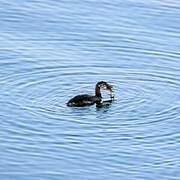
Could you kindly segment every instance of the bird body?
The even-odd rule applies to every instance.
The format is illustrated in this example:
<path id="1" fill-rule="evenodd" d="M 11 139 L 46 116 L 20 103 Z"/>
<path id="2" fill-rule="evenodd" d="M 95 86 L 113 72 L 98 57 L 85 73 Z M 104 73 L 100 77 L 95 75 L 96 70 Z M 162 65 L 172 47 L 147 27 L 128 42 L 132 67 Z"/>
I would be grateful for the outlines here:
<path id="1" fill-rule="evenodd" d="M 85 106 L 92 105 L 99 102 L 100 104 L 101 98 L 99 97 L 93 96 L 86 94 L 81 94 L 83 95 L 78 95 L 74 97 L 68 101 L 67 106 L 75 106 L 79 107 L 77 106 L 81 107 Z"/>
<path id="2" fill-rule="evenodd" d="M 86 94 L 78 95 L 74 97 L 67 102 L 67 106 L 73 107 L 73 106 L 77 107 L 81 107 L 85 106 L 94 105 L 92 104 L 100 105 L 102 101 L 101 90 L 101 89 L 108 90 L 111 92 L 112 92 L 112 85 L 111 85 L 104 81 L 101 81 L 97 83 L 95 87 L 95 94 L 94 96 Z M 112 101 L 112 98 L 111 99 Z"/>

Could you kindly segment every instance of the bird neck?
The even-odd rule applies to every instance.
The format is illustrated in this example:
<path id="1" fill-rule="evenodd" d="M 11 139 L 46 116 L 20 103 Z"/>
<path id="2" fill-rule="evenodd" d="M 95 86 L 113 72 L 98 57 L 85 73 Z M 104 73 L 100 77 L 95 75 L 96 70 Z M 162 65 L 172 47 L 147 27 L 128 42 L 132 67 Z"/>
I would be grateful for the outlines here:
<path id="1" fill-rule="evenodd" d="M 99 88 L 97 84 L 95 90 L 95 95 L 98 97 L 102 98 L 100 90 L 100 86 Z"/>

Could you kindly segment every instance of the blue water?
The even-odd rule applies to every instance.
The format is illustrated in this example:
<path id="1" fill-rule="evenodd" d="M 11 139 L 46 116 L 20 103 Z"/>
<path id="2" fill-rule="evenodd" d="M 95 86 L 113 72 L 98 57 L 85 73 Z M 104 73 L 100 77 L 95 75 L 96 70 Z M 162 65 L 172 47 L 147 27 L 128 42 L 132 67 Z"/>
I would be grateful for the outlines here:
<path id="1" fill-rule="evenodd" d="M 171 180 L 180 179 L 180 66 L 180 0 L 116 0 L 112 1 L 106 0 L 97 1 L 93 0 L 15 0 L 0 0 L 0 7 L 0 152 L 0 180 L 75 180 L 79 179 L 92 180 L 100 180 L 107 179 L 118 180 L 122 179 L 129 180 Z M 94 94 L 94 85 L 100 80 L 104 80 L 114 84 L 116 101 L 110 106 L 97 109 L 95 106 L 80 108 L 72 108 L 66 107 L 66 102 L 75 95 L 82 93 Z"/>

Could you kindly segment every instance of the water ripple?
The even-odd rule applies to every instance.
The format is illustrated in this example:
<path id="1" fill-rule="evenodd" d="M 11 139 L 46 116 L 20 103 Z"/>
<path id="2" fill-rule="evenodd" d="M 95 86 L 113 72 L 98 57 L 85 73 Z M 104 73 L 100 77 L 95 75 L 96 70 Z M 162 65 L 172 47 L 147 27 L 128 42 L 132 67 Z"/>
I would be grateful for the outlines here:
<path id="1" fill-rule="evenodd" d="M 179 167 L 180 159 L 178 151 L 179 147 L 180 92 L 179 35 L 180 24 L 179 19 L 179 9 L 180 5 L 178 1 L 143 0 L 121 2 L 117 1 L 112 2 L 105 0 L 99 2 L 86 0 L 81 2 L 59 1 L 49 1 L 45 2 L 37 1 L 22 2 L 20 7 L 17 2 L 7 1 L 2 1 L 0 8 L 1 37 L 0 54 L 0 117 L 1 121 L 0 128 L 0 151 L 1 157 L 0 178 L 6 180 L 14 178 L 19 179 L 74 179 L 179 179 Z M 114 84 L 115 100 L 110 106 L 101 108 L 92 107 L 72 108 L 66 107 L 66 103 L 72 96 L 83 93 L 94 94 L 94 86 L 100 79 Z"/>

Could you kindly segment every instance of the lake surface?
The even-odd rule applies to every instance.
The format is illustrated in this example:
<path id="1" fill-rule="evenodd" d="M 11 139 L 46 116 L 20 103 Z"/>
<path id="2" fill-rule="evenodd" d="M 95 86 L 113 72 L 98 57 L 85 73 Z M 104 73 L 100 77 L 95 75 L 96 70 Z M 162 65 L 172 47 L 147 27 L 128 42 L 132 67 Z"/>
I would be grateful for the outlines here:
<path id="1" fill-rule="evenodd" d="M 57 1 L 53 0 L 0 0 L 0 122 L 0 180 L 75 180 L 79 179 L 90 180 L 98 180 L 107 179 L 118 180 L 122 179 L 131 180 L 171 180 L 180 179 L 180 1 L 176 0 L 116 0 L 112 1 L 78 0 Z M 94 86 L 100 79 L 114 84 L 116 100 L 108 107 L 98 108 L 94 106 L 79 108 L 66 107 L 66 103 L 71 97 L 83 93 L 94 94 Z"/>

